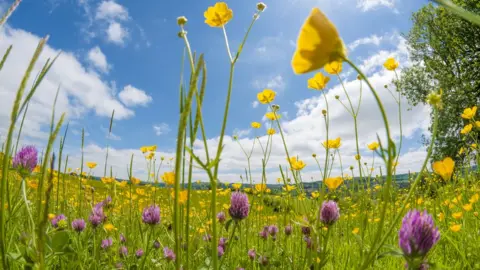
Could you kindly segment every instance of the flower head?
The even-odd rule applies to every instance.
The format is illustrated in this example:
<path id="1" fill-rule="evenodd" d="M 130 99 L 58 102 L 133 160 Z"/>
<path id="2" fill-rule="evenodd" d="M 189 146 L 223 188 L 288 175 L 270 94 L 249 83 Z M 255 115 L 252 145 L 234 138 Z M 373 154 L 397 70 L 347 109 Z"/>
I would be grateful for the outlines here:
<path id="1" fill-rule="evenodd" d="M 266 8 L 267 7 L 266 4 L 262 3 L 264 2 L 261 2 L 257 3 L 257 10 L 260 11 L 264 11 Z"/>
<path id="2" fill-rule="evenodd" d="M 370 150 L 374 151 L 379 147 L 379 143 L 377 142 L 373 142 L 367 145 L 367 146 Z"/>
<path id="3" fill-rule="evenodd" d="M 450 180 L 451 176 L 452 176 L 455 164 L 453 160 L 449 157 L 447 157 L 443 159 L 444 160 L 434 162 L 432 166 L 434 172 L 438 174 L 446 181 Z"/>
<path id="4" fill-rule="evenodd" d="M 147 207 L 143 210 L 142 217 L 142 221 L 147 224 L 151 225 L 155 225 L 159 223 L 160 221 L 160 209 L 158 206 L 152 205 L 148 207 Z"/>
<path id="5" fill-rule="evenodd" d="M 224 223 L 226 219 L 226 216 L 224 212 L 222 212 L 224 211 L 220 212 L 217 214 L 217 218 L 220 223 Z"/>
<path id="6" fill-rule="evenodd" d="M 261 123 L 257 122 L 252 122 L 251 125 L 251 127 L 257 129 L 261 127 Z"/>
<path id="7" fill-rule="evenodd" d="M 13 158 L 12 162 L 13 168 L 18 169 L 22 175 L 22 177 L 24 177 L 28 175 L 33 171 L 37 164 L 37 157 L 38 153 L 36 148 L 33 146 L 25 146 L 20 149 L 20 150 Z"/>
<path id="8" fill-rule="evenodd" d="M 233 192 L 231 196 L 231 205 L 229 209 L 229 213 L 231 217 L 235 220 L 240 220 L 244 219 L 248 216 L 249 212 L 249 203 L 247 195 L 244 194 L 240 192 Z"/>
<path id="9" fill-rule="evenodd" d="M 59 214 L 61 215 L 58 215 L 54 218 L 51 221 L 52 226 L 55 228 L 64 228 L 68 226 L 66 222 L 66 218 L 64 214 Z"/>
<path id="10" fill-rule="evenodd" d="M 112 238 L 108 238 L 103 240 L 102 241 L 101 245 L 102 249 L 106 249 L 110 247 L 110 245 L 111 247 L 113 243 L 113 239 Z"/>
<path id="11" fill-rule="evenodd" d="M 164 254 L 164 258 L 168 260 L 166 261 L 175 261 L 176 257 L 175 253 L 172 251 L 174 250 L 172 250 L 167 247 L 166 246 L 163 250 Z"/>
<path id="12" fill-rule="evenodd" d="M 477 110 L 477 106 L 473 106 L 472 108 L 468 108 L 464 109 L 463 114 L 462 112 L 461 117 L 468 120 L 474 118 L 476 114 Z"/>
<path id="13" fill-rule="evenodd" d="M 248 250 L 248 257 L 252 260 L 254 260 L 256 256 L 256 252 L 255 249 L 252 249 Z"/>
<path id="14" fill-rule="evenodd" d="M 473 126 L 472 124 L 469 124 L 465 126 L 464 127 L 460 132 L 461 134 L 465 135 L 467 134 L 472 130 Z"/>
<path id="15" fill-rule="evenodd" d="M 97 166 L 97 163 L 93 162 L 87 162 L 86 164 L 88 168 L 93 169 Z"/>
<path id="16" fill-rule="evenodd" d="M 135 256 L 138 258 L 142 257 L 144 254 L 143 248 L 142 250 L 141 248 L 139 249 L 135 252 Z"/>
<path id="17" fill-rule="evenodd" d="M 388 58 L 384 63 L 384 67 L 388 70 L 392 71 L 396 69 L 399 65 L 399 63 L 393 58 Z"/>
<path id="18" fill-rule="evenodd" d="M 440 237 L 440 232 L 435 226 L 432 217 L 426 211 L 422 212 L 415 210 L 408 212 L 403 219 L 402 226 L 399 231 L 399 245 L 405 255 L 410 256 L 425 256 L 431 248 L 436 244 Z"/>
<path id="19" fill-rule="evenodd" d="M 341 139 L 339 136 L 338 138 L 326 141 L 322 143 L 323 146 L 330 149 L 338 149 L 341 145 Z"/>
<path id="20" fill-rule="evenodd" d="M 326 225 L 328 226 L 332 225 L 339 219 L 340 215 L 339 207 L 335 201 L 324 201 L 321 207 L 320 214 L 320 221 Z"/>
<path id="21" fill-rule="evenodd" d="M 71 225 L 74 230 L 78 232 L 82 232 L 85 228 L 86 224 L 84 220 L 82 219 L 76 219 L 72 221 Z"/>
<path id="22" fill-rule="evenodd" d="M 122 257 L 126 257 L 128 254 L 128 248 L 125 246 L 121 246 L 119 249 L 119 255 Z"/>
<path id="23" fill-rule="evenodd" d="M 290 163 L 293 170 L 297 170 L 298 171 L 303 169 L 306 165 L 302 160 L 297 159 L 297 157 L 292 157 L 289 159 L 289 163 Z"/>
<path id="24" fill-rule="evenodd" d="M 212 27 L 221 27 L 228 23 L 232 18 L 233 16 L 233 12 L 232 10 L 228 8 L 227 4 L 224 2 L 219 2 L 214 5 L 215 6 L 210 7 L 204 12 L 205 22 L 207 24 Z"/>
<path id="25" fill-rule="evenodd" d="M 267 104 L 273 102 L 275 98 L 276 94 L 276 92 L 271 89 L 264 89 L 263 91 L 257 94 L 257 98 L 259 102 L 263 104 Z"/>
<path id="26" fill-rule="evenodd" d="M 293 71 L 297 74 L 304 74 L 321 68 L 326 64 L 333 61 L 346 58 L 346 48 L 335 26 L 318 8 L 314 8 L 302 26 L 297 41 L 297 46 L 292 61 L 292 65 Z"/>
<path id="27" fill-rule="evenodd" d="M 274 135 L 276 132 L 277 131 L 273 128 L 269 128 L 268 130 L 267 128 L 267 135 Z"/>
<path id="28" fill-rule="evenodd" d="M 329 63 L 327 63 L 324 67 L 325 71 L 330 74 L 334 75 L 338 75 L 342 70 L 342 62 L 337 61 L 333 61 Z"/>
<path id="29" fill-rule="evenodd" d="M 165 172 L 161 177 L 164 183 L 168 185 L 173 185 L 175 182 L 175 173 L 173 172 Z"/>
<path id="30" fill-rule="evenodd" d="M 330 177 L 326 179 L 325 180 L 325 185 L 331 190 L 336 190 L 343 182 L 343 178 L 339 176 L 337 177 Z"/>
<path id="31" fill-rule="evenodd" d="M 293 231 L 293 227 L 290 225 L 286 225 L 284 229 L 284 231 L 287 236 L 291 235 Z"/>
<path id="32" fill-rule="evenodd" d="M 266 118 L 273 121 L 274 120 L 280 119 L 281 117 L 281 115 L 280 115 L 275 112 L 267 112 L 265 115 Z"/>
<path id="33" fill-rule="evenodd" d="M 188 20 L 187 19 L 185 16 L 179 16 L 181 17 L 177 17 L 177 24 L 180 26 L 182 26 L 186 24 Z"/>
<path id="34" fill-rule="evenodd" d="M 330 77 L 322 75 L 324 74 L 320 72 L 318 72 L 312 78 L 308 79 L 307 84 L 308 84 L 308 88 L 316 90 L 323 90 L 326 86 L 330 79 Z"/>

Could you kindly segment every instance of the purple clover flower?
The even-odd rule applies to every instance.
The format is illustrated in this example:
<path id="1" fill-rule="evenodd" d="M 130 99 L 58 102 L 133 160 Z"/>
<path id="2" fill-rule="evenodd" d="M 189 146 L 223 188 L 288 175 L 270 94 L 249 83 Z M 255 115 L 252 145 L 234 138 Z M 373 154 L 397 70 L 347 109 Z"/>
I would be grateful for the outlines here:
<path id="1" fill-rule="evenodd" d="M 439 229 L 435 227 L 432 216 L 428 214 L 426 210 L 422 212 L 415 210 L 409 212 L 403 217 L 402 225 L 399 231 L 399 245 L 405 255 L 415 257 L 419 256 L 424 257 L 433 246 L 438 242 L 440 235 Z"/>
<path id="2" fill-rule="evenodd" d="M 248 257 L 252 260 L 254 260 L 256 257 L 256 253 L 255 249 L 250 249 L 248 252 Z"/>
<path id="3" fill-rule="evenodd" d="M 86 225 L 85 221 L 82 219 L 76 219 L 72 221 L 71 225 L 73 229 L 77 232 L 81 232 L 85 229 Z"/>
<path id="4" fill-rule="evenodd" d="M 231 196 L 231 205 L 229 209 L 229 213 L 232 218 L 237 221 L 244 219 L 248 216 L 249 212 L 249 203 L 247 195 L 244 194 L 240 192 L 234 192 Z"/>
<path id="5" fill-rule="evenodd" d="M 126 240 L 125 236 L 121 233 L 119 239 L 120 237 L 120 242 L 123 243 L 127 242 L 126 241 Z"/>
<path id="6" fill-rule="evenodd" d="M 224 255 L 225 251 L 223 246 L 220 245 L 217 247 L 218 257 L 222 257 Z"/>
<path id="7" fill-rule="evenodd" d="M 153 247 L 156 249 L 159 249 L 160 247 L 161 246 L 159 241 L 157 240 L 156 239 L 153 243 Z"/>
<path id="8" fill-rule="evenodd" d="M 121 246 L 119 249 L 119 255 L 122 257 L 127 257 L 128 253 L 128 250 L 126 246 Z"/>
<path id="9" fill-rule="evenodd" d="M 103 250 L 104 249 L 105 250 L 112 246 L 113 242 L 113 239 L 109 237 L 109 238 L 102 240 L 101 246 Z"/>
<path id="10" fill-rule="evenodd" d="M 142 217 L 142 221 L 147 224 L 151 225 L 155 225 L 159 223 L 160 221 L 160 210 L 158 206 L 152 205 L 143 210 Z"/>
<path id="11" fill-rule="evenodd" d="M 141 248 L 139 249 L 135 252 L 135 256 L 138 258 L 142 257 L 144 254 L 143 248 L 142 250 Z"/>
<path id="12" fill-rule="evenodd" d="M 337 203 L 334 201 L 325 201 L 327 202 L 323 202 L 320 212 L 320 219 L 324 224 L 328 226 L 332 225 L 339 219 L 340 215 L 339 209 Z"/>
<path id="13" fill-rule="evenodd" d="M 64 214 L 61 214 L 54 217 L 51 221 L 52 226 L 55 228 L 60 228 L 68 226 L 66 223 L 66 218 Z"/>
<path id="14" fill-rule="evenodd" d="M 287 236 L 291 235 L 293 231 L 293 227 L 290 225 L 286 225 L 284 231 Z"/>
<path id="15" fill-rule="evenodd" d="M 217 218 L 219 222 L 223 224 L 225 222 L 226 218 L 226 216 L 224 212 L 222 212 L 224 211 L 220 212 L 217 214 Z"/>
<path id="16" fill-rule="evenodd" d="M 24 177 L 30 174 L 38 163 L 37 156 L 38 156 L 38 152 L 35 146 L 25 146 L 20 149 L 20 151 L 13 157 L 12 164 L 13 168 L 18 169 L 23 177 Z"/>
<path id="17" fill-rule="evenodd" d="M 172 251 L 174 250 L 172 250 L 167 247 L 165 247 L 163 251 L 164 251 L 164 258 L 168 261 L 175 261 L 176 257 L 175 253 Z"/>
<path id="18" fill-rule="evenodd" d="M 104 202 L 99 202 L 101 203 L 98 203 L 93 207 L 91 215 L 89 216 L 89 220 L 93 227 L 95 228 L 99 225 L 104 221 L 105 221 L 106 217 L 104 213 L 103 208 Z"/>
<path id="19" fill-rule="evenodd" d="M 270 225 L 268 228 L 268 233 L 273 237 L 275 237 L 279 230 L 277 226 L 275 225 Z"/>

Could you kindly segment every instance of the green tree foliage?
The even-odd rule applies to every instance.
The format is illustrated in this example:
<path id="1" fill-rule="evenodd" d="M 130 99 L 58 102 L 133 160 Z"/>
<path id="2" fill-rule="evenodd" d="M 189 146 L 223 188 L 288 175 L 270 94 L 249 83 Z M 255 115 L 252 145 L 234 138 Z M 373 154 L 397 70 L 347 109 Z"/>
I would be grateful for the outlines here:
<path id="1" fill-rule="evenodd" d="M 399 83 L 399 87 L 412 105 L 425 102 L 429 91 L 443 89 L 443 99 L 444 109 L 439 113 L 440 120 L 438 138 L 434 150 L 434 158 L 439 159 L 445 156 L 457 157 L 457 153 L 460 147 L 469 145 L 471 141 L 460 136 L 460 131 L 466 123 L 460 116 L 464 108 L 480 104 L 480 27 L 460 18 L 441 7 L 429 4 L 412 15 L 413 27 L 406 36 L 413 65 L 409 68 L 404 69 Z M 454 0 L 456 4 L 476 14 L 480 14 L 480 0 Z M 429 142 L 424 136 L 424 143 Z"/>

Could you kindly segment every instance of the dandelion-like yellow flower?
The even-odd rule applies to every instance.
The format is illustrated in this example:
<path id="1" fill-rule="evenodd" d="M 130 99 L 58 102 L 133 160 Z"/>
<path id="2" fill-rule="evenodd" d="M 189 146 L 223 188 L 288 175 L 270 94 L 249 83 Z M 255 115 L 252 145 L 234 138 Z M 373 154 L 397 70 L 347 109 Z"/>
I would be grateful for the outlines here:
<path id="1" fill-rule="evenodd" d="M 433 163 L 432 167 L 433 171 L 439 175 L 446 181 L 450 180 L 450 179 L 452 175 L 455 164 L 453 160 L 449 157 L 447 157 L 441 161 L 437 161 Z"/>
<path id="2" fill-rule="evenodd" d="M 336 190 L 343 182 L 343 181 L 342 177 L 330 177 L 325 180 L 325 185 L 331 190 Z"/>
<path id="3" fill-rule="evenodd" d="M 399 63 L 393 58 L 388 58 L 384 63 L 384 67 L 388 70 L 392 71 L 396 69 L 397 67 L 398 69 Z"/>
<path id="4" fill-rule="evenodd" d="M 464 109 L 463 114 L 462 112 L 461 117 L 468 120 L 473 118 L 474 117 L 475 117 L 477 110 L 477 106 L 473 106 L 472 108 L 468 108 Z"/>
<path id="5" fill-rule="evenodd" d="M 27 184 L 30 188 L 35 189 L 39 188 L 38 187 L 38 181 L 34 180 L 31 180 L 27 182 Z"/>
<path id="6" fill-rule="evenodd" d="M 454 212 L 456 213 L 452 213 L 452 216 L 453 218 L 458 220 L 462 218 L 463 216 L 463 212 Z"/>
<path id="7" fill-rule="evenodd" d="M 298 160 L 296 157 L 292 157 L 289 159 L 289 163 L 290 163 L 293 170 L 302 170 L 306 165 L 302 160 Z"/>
<path id="8" fill-rule="evenodd" d="M 275 112 L 267 112 L 265 115 L 266 118 L 273 121 L 273 120 L 280 119 L 281 117 L 281 115 L 280 115 Z"/>
<path id="9" fill-rule="evenodd" d="M 257 94 L 257 98 L 259 102 L 263 104 L 267 104 L 273 102 L 275 98 L 276 94 L 276 92 L 271 89 L 264 89 L 263 91 Z"/>
<path id="10" fill-rule="evenodd" d="M 379 143 L 377 142 L 373 142 L 367 145 L 368 149 L 373 150 L 371 151 L 375 151 L 379 146 Z"/>
<path id="11" fill-rule="evenodd" d="M 277 131 L 273 128 L 269 128 L 267 131 L 267 135 L 274 135 L 276 132 Z"/>
<path id="12" fill-rule="evenodd" d="M 324 74 L 320 72 L 318 72 L 312 78 L 308 79 L 307 84 L 308 84 L 308 88 L 316 90 L 323 90 L 326 86 L 330 79 L 330 77 L 322 75 Z"/>
<path id="13" fill-rule="evenodd" d="M 460 132 L 461 134 L 465 135 L 467 134 L 472 130 L 473 126 L 472 124 L 469 124 L 465 126 L 464 127 Z"/>
<path id="14" fill-rule="evenodd" d="M 352 232 L 352 233 L 356 235 L 357 234 L 358 234 L 360 230 L 361 229 L 357 227 L 353 229 Z"/>
<path id="15" fill-rule="evenodd" d="M 214 6 L 210 7 L 204 12 L 205 22 L 207 24 L 212 27 L 222 27 L 226 24 L 231 20 L 233 16 L 233 12 L 228 6 L 225 2 L 217 2 Z"/>
<path id="16" fill-rule="evenodd" d="M 480 128 L 480 121 L 475 121 L 475 124 L 476 128 Z"/>
<path id="17" fill-rule="evenodd" d="M 168 185 L 173 185 L 175 182 L 175 173 L 173 172 L 165 172 L 161 177 L 163 182 Z"/>
<path id="18" fill-rule="evenodd" d="M 252 122 L 251 125 L 251 127 L 257 129 L 261 127 L 261 123 L 257 122 Z"/>
<path id="19" fill-rule="evenodd" d="M 140 146 L 140 150 L 144 155 L 147 151 L 148 153 L 149 147 L 148 146 L 142 146 L 141 148 Z"/>
<path id="20" fill-rule="evenodd" d="M 240 183 L 236 183 L 232 184 L 232 186 L 235 190 L 239 190 L 241 188 L 242 184 Z"/>
<path id="21" fill-rule="evenodd" d="M 132 176 L 130 180 L 133 185 L 138 185 L 140 183 L 140 179 Z"/>
<path id="22" fill-rule="evenodd" d="M 334 24 L 317 8 L 313 8 L 310 14 L 301 28 L 297 41 L 297 46 L 292 59 L 292 66 L 294 73 L 299 74 L 307 73 L 321 68 L 330 62 L 337 60 L 341 60 L 346 57 L 346 48 Z"/>
<path id="23" fill-rule="evenodd" d="M 341 139 L 339 136 L 338 138 L 326 141 L 322 143 L 323 146 L 329 149 L 338 149 L 341 145 Z"/>
<path id="24" fill-rule="evenodd" d="M 93 169 L 97 166 L 97 163 L 93 162 L 87 162 L 86 164 L 88 168 Z"/>
<path id="25" fill-rule="evenodd" d="M 117 229 L 113 224 L 109 223 L 107 225 L 106 223 L 103 227 L 105 231 L 110 232 L 114 230 L 118 230 Z"/>
<path id="26" fill-rule="evenodd" d="M 460 224 L 455 224 L 451 226 L 450 227 L 449 229 L 453 232 L 459 232 L 461 229 L 462 225 Z"/>
<path id="27" fill-rule="evenodd" d="M 267 185 L 265 184 L 257 184 L 254 186 L 256 191 L 259 192 L 266 191 L 267 187 Z"/>
<path id="28" fill-rule="evenodd" d="M 342 70 L 342 62 L 337 61 L 333 61 L 329 63 L 327 63 L 324 67 L 325 71 L 330 74 L 334 75 L 338 75 Z"/>
<path id="29" fill-rule="evenodd" d="M 283 190 L 287 192 L 289 192 L 296 189 L 296 186 L 292 185 L 286 185 L 282 187 L 282 191 Z"/>

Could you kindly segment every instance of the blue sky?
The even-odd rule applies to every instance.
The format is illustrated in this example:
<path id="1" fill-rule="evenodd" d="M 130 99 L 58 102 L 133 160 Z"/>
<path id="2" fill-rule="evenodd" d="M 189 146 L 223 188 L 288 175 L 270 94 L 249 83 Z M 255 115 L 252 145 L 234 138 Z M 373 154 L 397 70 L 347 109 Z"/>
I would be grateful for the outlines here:
<path id="1" fill-rule="evenodd" d="M 67 142 L 67 151 L 77 163 L 81 128 L 86 128 L 87 157 L 103 166 L 103 156 L 107 141 L 106 136 L 111 110 L 116 108 L 116 116 L 112 139 L 108 142 L 113 150 L 112 164 L 119 170 L 118 177 L 125 176 L 124 168 L 130 154 L 134 153 L 138 161 L 137 175 L 146 175 L 141 155 L 137 150 L 140 146 L 155 144 L 159 146 L 159 155 L 171 155 L 174 149 L 178 116 L 178 93 L 183 43 L 177 36 L 179 30 L 175 18 L 183 15 L 189 19 L 186 28 L 193 50 L 205 54 L 208 71 L 208 81 L 203 114 L 206 124 L 206 131 L 213 148 L 220 129 L 227 86 L 229 63 L 221 30 L 204 24 L 203 12 L 216 1 L 167 1 L 145 0 L 140 1 L 60 0 L 39 1 L 24 0 L 1 33 L 0 47 L 2 51 L 12 42 L 14 46 L 14 53 L 6 66 L 18 64 L 18 71 L 24 70 L 26 65 L 20 66 L 31 54 L 39 37 L 50 35 L 48 56 L 62 51 L 57 67 L 35 101 L 38 107 L 26 117 L 33 123 L 25 132 L 25 143 L 45 144 L 45 138 L 37 135 L 48 130 L 49 100 L 60 83 L 62 92 L 58 111 L 67 111 L 70 127 Z M 265 88 L 271 88 L 277 92 L 275 103 L 279 104 L 284 115 L 284 124 L 292 149 L 307 160 L 312 152 L 321 152 L 322 131 L 321 118 L 317 111 L 323 107 L 320 93 L 306 89 L 306 80 L 314 74 L 297 76 L 292 73 L 290 63 L 298 31 L 312 7 L 320 7 L 335 24 L 349 49 L 349 57 L 361 66 L 379 87 L 389 83 L 393 74 L 385 72 L 380 65 L 390 56 L 395 56 L 404 67 L 409 65 L 408 52 L 401 34 L 407 32 L 411 26 L 410 14 L 428 2 L 412 0 L 346 0 L 340 1 L 283 0 L 279 1 L 264 1 L 268 7 L 256 23 L 236 67 L 231 108 L 227 135 L 240 134 L 242 144 L 251 144 L 253 137 L 264 134 L 264 128 L 255 134 L 250 128 L 251 121 L 261 121 L 266 109 L 263 105 L 254 104 L 256 93 Z M 402 170 L 415 170 L 416 163 L 424 156 L 419 137 L 428 126 L 428 108 L 422 106 L 406 112 L 404 126 L 408 136 L 404 140 L 405 165 Z M 236 50 L 255 11 L 256 1 L 226 1 L 235 14 L 226 27 L 232 50 Z M 227 140 L 223 171 L 224 179 L 236 178 L 245 166 L 238 145 Z M 338 133 L 344 140 L 345 158 L 352 154 L 352 129 L 339 103 L 334 105 L 338 107 L 338 114 L 333 116 L 336 121 Z M 365 100 L 365 113 L 359 125 L 365 124 L 365 142 L 374 140 L 381 127 L 374 125 L 379 119 L 372 120 L 379 113 Z M 285 158 L 280 149 L 274 149 L 271 167 L 272 181 L 275 173 L 274 169 Z M 343 75 L 348 87 L 359 88 L 354 75 L 346 66 Z M 342 93 L 337 80 L 332 78 L 329 94 Z M 10 99 L 16 88 L 3 86 L 6 100 Z M 9 114 L 10 106 L 3 106 L 0 116 L 4 119 Z M 396 118 L 394 103 L 390 100 L 386 104 L 391 108 L 391 117 Z M 17 46 L 16 42 L 31 40 L 32 44 Z M 3 0 L 1 6 L 5 9 L 10 1 Z M 0 79 L 16 77 L 0 74 Z M 3 136 L 6 128 L 2 123 L 0 130 Z M 316 177 L 312 170 L 311 177 Z"/>

